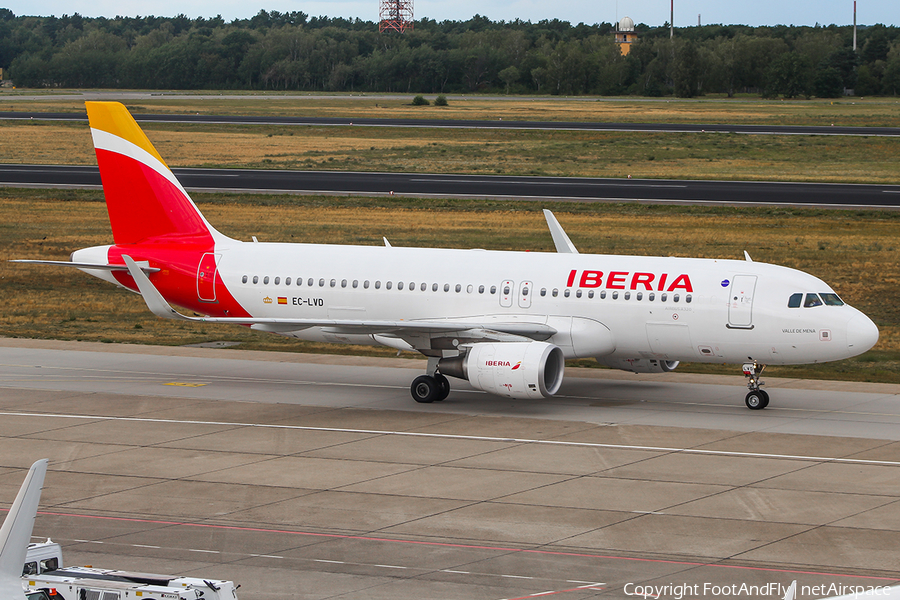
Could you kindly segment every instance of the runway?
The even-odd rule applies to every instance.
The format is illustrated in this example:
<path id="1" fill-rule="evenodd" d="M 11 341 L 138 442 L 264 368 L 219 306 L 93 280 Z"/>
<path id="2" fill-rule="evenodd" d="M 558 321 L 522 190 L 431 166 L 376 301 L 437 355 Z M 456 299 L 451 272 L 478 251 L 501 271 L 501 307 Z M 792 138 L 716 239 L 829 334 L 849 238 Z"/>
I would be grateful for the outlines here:
<path id="1" fill-rule="evenodd" d="M 637 201 L 681 204 L 768 205 L 841 208 L 895 208 L 900 206 L 900 185 L 827 184 L 815 183 L 677 180 L 550 177 L 315 171 L 175 168 L 173 172 L 185 188 L 192 191 L 211 191 L 356 195 L 409 195 L 421 197 L 496 198 L 516 200 L 576 201 Z M 33 165 L 0 164 L 0 186 L 100 188 L 99 170 L 94 166 Z"/>
<path id="2" fill-rule="evenodd" d="M 900 524 L 899 386 L 770 380 L 771 406 L 756 413 L 743 408 L 743 378 L 666 374 L 658 378 L 598 370 L 570 370 L 560 395 L 546 402 L 512 401 L 485 395 L 459 382 L 445 402 L 417 406 L 407 390 L 422 361 L 3 339 L 0 343 L 0 502 L 8 507 L 30 463 L 45 456 L 51 461 L 34 535 L 61 541 L 69 563 L 235 579 L 241 599 L 272 598 L 625 598 L 653 584 L 653 597 L 681 600 L 675 586 L 690 586 L 690 597 L 738 596 L 781 598 L 787 585 L 875 586 L 897 584 L 896 541 Z"/>
<path id="3" fill-rule="evenodd" d="M 301 126 L 344 126 L 367 127 L 475 129 L 513 129 L 520 130 L 679 133 L 715 133 L 761 135 L 825 135 L 889 137 L 900 137 L 900 128 L 888 127 L 774 125 L 763 124 L 663 123 L 580 122 L 501 120 L 416 119 L 322 117 L 210 115 L 194 114 L 147 114 L 135 113 L 133 118 L 140 123 L 169 123 Z M 0 120 L 87 121 L 86 113 L 55 112 L 0 111 Z"/>

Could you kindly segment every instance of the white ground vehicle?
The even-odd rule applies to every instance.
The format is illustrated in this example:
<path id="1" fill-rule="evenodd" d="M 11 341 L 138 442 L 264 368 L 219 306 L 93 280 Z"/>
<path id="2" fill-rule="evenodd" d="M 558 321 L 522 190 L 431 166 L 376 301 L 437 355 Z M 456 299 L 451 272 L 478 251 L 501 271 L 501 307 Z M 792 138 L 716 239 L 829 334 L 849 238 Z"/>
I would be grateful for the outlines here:
<path id="1" fill-rule="evenodd" d="M 46 458 L 33 463 L 0 529 L 0 600 L 120 600 L 136 598 L 158 600 L 237 600 L 236 588 L 231 581 L 137 573 L 88 567 L 63 567 L 61 547 L 50 540 L 35 545 L 30 542 L 48 462 Z"/>
<path id="2" fill-rule="evenodd" d="M 23 585 L 27 587 L 29 600 L 120 600 L 135 598 L 159 600 L 234 600 L 238 597 L 233 582 L 229 581 L 139 573 L 87 567 L 69 567 L 30 576 L 23 577 Z M 32 592 L 39 593 L 32 597 Z"/>

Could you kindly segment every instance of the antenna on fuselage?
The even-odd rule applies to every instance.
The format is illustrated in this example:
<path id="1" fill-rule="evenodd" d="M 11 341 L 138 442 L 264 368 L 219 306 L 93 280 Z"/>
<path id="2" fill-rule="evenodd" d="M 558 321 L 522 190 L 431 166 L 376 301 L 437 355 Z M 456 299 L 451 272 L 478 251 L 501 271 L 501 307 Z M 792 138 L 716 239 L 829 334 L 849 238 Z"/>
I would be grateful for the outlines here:
<path id="1" fill-rule="evenodd" d="M 745 250 L 744 252 L 743 250 L 745 261 L 749 262 L 753 262 L 753 261 L 748 252 Z"/>

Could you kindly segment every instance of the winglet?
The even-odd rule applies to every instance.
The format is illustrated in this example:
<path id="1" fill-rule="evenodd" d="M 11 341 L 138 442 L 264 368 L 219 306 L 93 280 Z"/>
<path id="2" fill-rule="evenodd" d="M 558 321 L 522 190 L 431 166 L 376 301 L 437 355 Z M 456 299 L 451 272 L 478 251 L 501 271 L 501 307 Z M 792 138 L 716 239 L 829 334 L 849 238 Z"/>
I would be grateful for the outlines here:
<path id="1" fill-rule="evenodd" d="M 49 459 L 40 459 L 33 464 L 18 493 L 0 530 L 0 597 L 11 600 L 25 598 L 21 577 L 28 547 L 32 534 Z"/>
<path id="2" fill-rule="evenodd" d="M 550 232 L 558 253 L 567 253 L 578 254 L 577 250 L 551 211 L 544 208 L 543 213 L 548 224 Z"/>
<path id="3" fill-rule="evenodd" d="M 125 262 L 129 272 L 137 285 L 140 293 L 151 312 L 160 317 L 165 318 L 184 320 L 189 320 L 172 308 L 131 257 L 123 254 L 122 257 Z"/>
<path id="4" fill-rule="evenodd" d="M 787 589 L 784 596 L 783 600 L 794 600 L 796 595 L 796 589 L 797 583 L 795 579 Z"/>

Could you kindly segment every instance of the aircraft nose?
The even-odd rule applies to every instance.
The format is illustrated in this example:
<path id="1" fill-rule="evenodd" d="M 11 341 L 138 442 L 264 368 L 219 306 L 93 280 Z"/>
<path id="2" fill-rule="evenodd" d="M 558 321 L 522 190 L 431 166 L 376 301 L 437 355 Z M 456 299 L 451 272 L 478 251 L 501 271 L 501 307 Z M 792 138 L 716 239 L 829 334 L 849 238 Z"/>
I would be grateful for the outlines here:
<path id="1" fill-rule="evenodd" d="M 856 354 L 860 354 L 872 348 L 878 340 L 879 336 L 879 331 L 877 327 L 866 315 L 859 313 L 849 320 L 847 326 L 847 337 L 849 349 Z"/>

